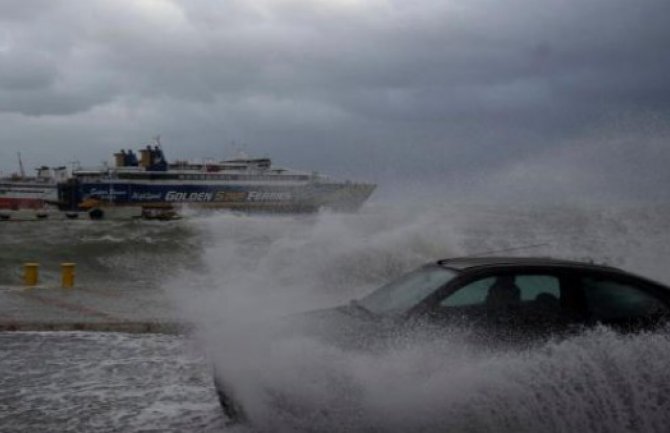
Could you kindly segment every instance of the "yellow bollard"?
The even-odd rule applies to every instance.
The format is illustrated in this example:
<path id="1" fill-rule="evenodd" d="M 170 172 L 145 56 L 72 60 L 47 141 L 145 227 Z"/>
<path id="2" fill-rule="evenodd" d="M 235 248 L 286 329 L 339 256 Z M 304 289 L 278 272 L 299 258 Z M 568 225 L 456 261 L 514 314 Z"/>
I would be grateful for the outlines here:
<path id="1" fill-rule="evenodd" d="M 74 287 L 75 277 L 75 263 L 61 263 L 62 273 L 62 288 L 70 288 Z"/>
<path id="2" fill-rule="evenodd" d="M 37 285 L 38 281 L 39 271 L 39 263 L 24 263 L 24 284 L 29 287 Z"/>

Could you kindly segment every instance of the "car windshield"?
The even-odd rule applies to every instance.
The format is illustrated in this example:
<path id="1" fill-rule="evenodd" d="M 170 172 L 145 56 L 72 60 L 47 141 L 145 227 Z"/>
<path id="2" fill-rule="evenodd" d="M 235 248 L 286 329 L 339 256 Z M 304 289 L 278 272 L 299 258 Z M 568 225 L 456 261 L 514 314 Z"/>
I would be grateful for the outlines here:
<path id="1" fill-rule="evenodd" d="M 375 314 L 396 314 L 405 312 L 418 304 L 431 294 L 456 276 L 456 272 L 434 265 L 422 267 L 399 278 L 377 289 L 372 293 L 356 302 L 356 304 Z"/>

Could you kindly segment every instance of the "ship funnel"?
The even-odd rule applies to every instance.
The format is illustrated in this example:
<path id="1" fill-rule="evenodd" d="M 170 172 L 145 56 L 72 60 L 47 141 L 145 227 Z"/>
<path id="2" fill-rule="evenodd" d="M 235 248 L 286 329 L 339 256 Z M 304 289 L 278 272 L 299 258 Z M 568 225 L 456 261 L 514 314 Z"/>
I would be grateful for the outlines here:
<path id="1" fill-rule="evenodd" d="M 152 160 L 151 150 L 148 146 L 147 148 L 141 149 L 139 150 L 140 156 L 140 165 L 143 167 L 148 168 L 152 163 L 151 158 Z"/>
<path id="2" fill-rule="evenodd" d="M 116 167 L 123 167 L 125 164 L 125 159 L 126 155 L 124 149 L 119 152 L 114 154 Z"/>

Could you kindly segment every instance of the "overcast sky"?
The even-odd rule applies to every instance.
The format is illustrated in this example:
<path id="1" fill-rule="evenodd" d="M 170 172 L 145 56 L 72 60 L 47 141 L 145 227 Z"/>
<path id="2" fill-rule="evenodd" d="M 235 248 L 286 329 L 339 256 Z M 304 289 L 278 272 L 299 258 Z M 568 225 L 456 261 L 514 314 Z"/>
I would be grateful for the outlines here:
<path id="1" fill-rule="evenodd" d="M 97 164 L 121 148 L 138 148 L 160 133 L 168 158 L 230 157 L 238 147 L 253 155 L 269 156 L 282 165 L 378 182 L 382 191 L 441 191 L 446 196 L 475 196 L 481 198 L 575 200 L 670 200 L 670 2 L 665 0 L 199 0 L 1 0 L 0 9 L 0 169 L 6 174 L 17 169 L 16 152 L 21 151 L 26 166 L 67 164 L 75 159 L 87 165 Z"/>

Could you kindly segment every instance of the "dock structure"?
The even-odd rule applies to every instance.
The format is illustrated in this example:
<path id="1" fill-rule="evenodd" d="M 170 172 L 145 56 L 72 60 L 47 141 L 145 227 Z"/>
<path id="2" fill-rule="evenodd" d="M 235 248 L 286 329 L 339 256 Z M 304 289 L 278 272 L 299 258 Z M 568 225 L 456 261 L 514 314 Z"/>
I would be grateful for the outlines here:
<path id="1" fill-rule="evenodd" d="M 63 288 L 57 281 L 52 284 L 38 284 L 31 286 L 10 286 L 0 287 L 0 332 L 13 331 L 85 331 L 147 333 L 181 333 L 191 331 L 191 326 L 181 319 L 168 300 L 157 291 L 139 290 L 124 290 L 118 291 L 99 288 L 88 288 L 84 286 L 74 288 Z"/>

